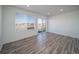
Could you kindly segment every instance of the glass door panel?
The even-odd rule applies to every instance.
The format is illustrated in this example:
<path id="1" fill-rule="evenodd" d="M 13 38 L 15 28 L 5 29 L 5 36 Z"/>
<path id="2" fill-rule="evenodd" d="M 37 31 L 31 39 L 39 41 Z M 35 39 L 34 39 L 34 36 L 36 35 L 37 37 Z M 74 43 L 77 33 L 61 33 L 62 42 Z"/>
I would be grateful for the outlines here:
<path id="1" fill-rule="evenodd" d="M 46 32 L 46 20 L 43 19 L 42 22 L 42 26 L 43 32 Z"/>
<path id="2" fill-rule="evenodd" d="M 38 33 L 43 32 L 47 31 L 46 30 L 46 20 L 38 18 L 37 25 Z"/>

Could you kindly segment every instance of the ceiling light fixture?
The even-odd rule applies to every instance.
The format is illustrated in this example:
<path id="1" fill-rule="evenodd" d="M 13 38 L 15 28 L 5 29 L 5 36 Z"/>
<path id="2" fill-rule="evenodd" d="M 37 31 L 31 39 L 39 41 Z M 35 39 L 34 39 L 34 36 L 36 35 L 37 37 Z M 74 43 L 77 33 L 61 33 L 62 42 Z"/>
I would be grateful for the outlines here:
<path id="1" fill-rule="evenodd" d="M 60 9 L 61 13 L 63 10 L 64 9 Z"/>
<path id="2" fill-rule="evenodd" d="M 27 4 L 26 6 L 29 7 L 31 5 Z"/>
<path id="3" fill-rule="evenodd" d="M 48 15 L 50 15 L 50 12 L 48 12 Z"/>

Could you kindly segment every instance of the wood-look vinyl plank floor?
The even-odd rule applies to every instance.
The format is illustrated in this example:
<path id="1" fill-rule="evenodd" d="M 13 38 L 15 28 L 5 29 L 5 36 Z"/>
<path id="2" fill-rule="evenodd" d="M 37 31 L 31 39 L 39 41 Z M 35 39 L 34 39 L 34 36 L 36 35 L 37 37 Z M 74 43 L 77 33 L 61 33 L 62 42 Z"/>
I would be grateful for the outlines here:
<path id="1" fill-rule="evenodd" d="M 1 54 L 78 54 L 79 52 L 79 39 L 75 38 L 73 38 L 66 36 L 61 35 L 53 33 L 40 33 L 36 36 L 34 36 L 27 38 L 17 41 L 5 44 L 4 44 L 2 49 Z"/>

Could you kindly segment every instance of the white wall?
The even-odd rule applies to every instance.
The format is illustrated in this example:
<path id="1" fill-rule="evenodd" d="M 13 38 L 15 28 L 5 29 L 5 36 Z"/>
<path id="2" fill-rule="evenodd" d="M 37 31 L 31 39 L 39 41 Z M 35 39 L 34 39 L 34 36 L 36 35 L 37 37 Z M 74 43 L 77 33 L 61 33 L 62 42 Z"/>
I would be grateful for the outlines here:
<path id="1" fill-rule="evenodd" d="M 79 38 L 79 11 L 78 10 L 73 12 L 68 13 L 64 13 L 50 18 L 48 22 L 48 32 L 56 33 L 64 35 L 73 37 L 78 38 Z"/>
<path id="2" fill-rule="evenodd" d="M 16 8 L 9 6 L 3 6 L 3 44 L 7 43 L 21 39 L 27 37 L 32 36 L 37 34 L 37 30 L 36 29 L 34 30 L 30 30 L 26 31 L 28 30 L 20 31 L 16 31 L 15 26 L 16 12 L 18 12 L 28 15 L 30 15 L 38 17 L 43 17 L 37 14 L 30 13 L 25 10 L 17 8 Z"/>
<path id="3" fill-rule="evenodd" d="M 0 6 L 0 51 L 2 47 L 2 6 Z"/>

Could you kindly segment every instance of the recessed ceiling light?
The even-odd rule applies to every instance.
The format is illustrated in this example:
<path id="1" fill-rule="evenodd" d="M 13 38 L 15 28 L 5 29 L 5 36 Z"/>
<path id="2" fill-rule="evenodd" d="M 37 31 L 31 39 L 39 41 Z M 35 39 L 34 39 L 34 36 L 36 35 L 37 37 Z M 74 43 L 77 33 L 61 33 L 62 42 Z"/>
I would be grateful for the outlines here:
<path id="1" fill-rule="evenodd" d="M 48 15 L 50 15 L 50 12 L 48 12 Z"/>
<path id="2" fill-rule="evenodd" d="M 61 13 L 63 10 L 64 9 L 60 9 Z"/>
<path id="3" fill-rule="evenodd" d="M 30 4 L 26 5 L 28 7 L 31 5 L 28 5 Z"/>

